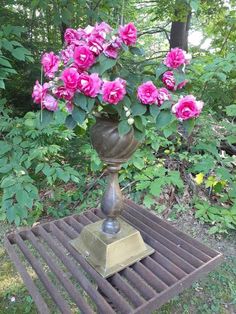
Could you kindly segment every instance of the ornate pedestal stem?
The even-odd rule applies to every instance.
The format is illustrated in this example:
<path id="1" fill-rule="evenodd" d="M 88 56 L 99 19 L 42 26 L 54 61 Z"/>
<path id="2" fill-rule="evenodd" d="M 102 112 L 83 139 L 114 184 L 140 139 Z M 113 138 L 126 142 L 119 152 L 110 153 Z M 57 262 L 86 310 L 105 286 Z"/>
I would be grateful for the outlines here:
<path id="1" fill-rule="evenodd" d="M 101 207 L 102 211 L 107 217 L 104 221 L 102 227 L 102 231 L 108 234 L 115 234 L 119 232 L 120 230 L 120 224 L 117 218 L 120 215 L 123 208 L 123 199 L 119 184 L 118 177 L 118 172 L 122 166 L 118 165 L 109 165 L 108 168 L 109 176 L 107 188 L 103 196 L 101 203 Z"/>

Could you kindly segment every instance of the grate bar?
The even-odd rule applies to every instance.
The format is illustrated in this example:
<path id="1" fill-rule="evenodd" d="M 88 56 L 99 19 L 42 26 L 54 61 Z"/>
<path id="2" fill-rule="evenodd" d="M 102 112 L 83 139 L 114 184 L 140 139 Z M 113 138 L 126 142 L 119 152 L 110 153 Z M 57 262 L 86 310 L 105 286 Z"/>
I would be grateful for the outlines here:
<path id="1" fill-rule="evenodd" d="M 143 263 L 139 262 L 137 263 L 135 263 L 132 267 L 149 285 L 159 293 L 160 292 L 166 289 L 168 286 L 163 282 L 159 279 L 159 276 L 154 275 L 151 270 L 143 265 Z"/>
<path id="2" fill-rule="evenodd" d="M 23 280 L 35 303 L 39 310 L 39 314 L 50 314 L 49 308 L 48 307 L 38 290 L 36 286 L 21 261 L 18 255 L 14 249 L 10 242 L 6 236 L 4 240 L 5 247 L 11 259 L 14 263 L 15 266 L 19 272 Z"/>
<path id="3" fill-rule="evenodd" d="M 100 310 L 103 309 L 109 312 L 109 311 L 115 313 L 112 309 L 111 307 L 98 292 L 85 276 L 80 272 L 76 264 L 67 256 L 64 253 L 60 247 L 55 245 L 55 243 L 51 235 L 45 231 L 45 229 L 41 227 L 39 227 L 38 231 L 40 235 L 49 246 L 55 254 L 62 262 L 67 268 L 74 277 L 79 283 L 81 286 L 86 292 L 94 301 Z M 83 303 L 86 301 L 82 298 Z M 83 310 L 82 307 L 81 310 Z M 54 224 L 53 227 L 54 229 Z M 78 291 L 77 294 L 78 296 Z M 80 305 L 79 303 L 78 306 Z"/>
<path id="4" fill-rule="evenodd" d="M 177 255 L 182 257 L 186 261 L 190 264 L 194 266 L 196 268 L 200 267 L 203 263 L 201 260 L 186 251 L 180 247 L 175 245 L 167 239 L 162 236 L 162 235 L 158 233 L 141 221 L 140 221 L 129 213 L 127 212 L 123 212 L 123 216 L 130 219 L 132 218 L 136 225 L 140 227 L 145 231 L 151 236 L 166 247 L 176 253 Z"/>
<path id="5" fill-rule="evenodd" d="M 184 240 L 180 238 L 175 236 L 169 231 L 165 229 L 161 226 L 159 225 L 158 229 L 158 233 L 159 233 L 163 236 L 170 241 L 174 243 L 179 247 L 190 253 L 196 258 L 201 260 L 201 261 L 205 262 L 209 261 L 211 257 L 207 255 Z M 138 217 L 140 221 L 141 221 L 151 228 L 155 228 L 156 226 L 155 222 L 146 217 L 142 214 L 135 210 L 131 207 L 129 207 L 128 213 L 132 214 L 134 216 Z"/>
<path id="6" fill-rule="evenodd" d="M 161 226 L 179 238 L 184 240 L 206 254 L 206 255 L 211 257 L 212 258 L 218 255 L 216 251 L 213 250 L 207 246 L 191 237 L 179 230 L 172 226 L 170 229 L 170 225 L 166 222 L 143 207 L 134 203 L 131 200 L 125 199 L 124 202 L 127 207 L 133 209 L 137 212 L 139 212 L 143 214 L 154 222 L 155 222 L 160 226 Z"/>
<path id="7" fill-rule="evenodd" d="M 57 278 L 65 288 L 68 293 L 74 300 L 76 304 L 84 313 L 93 314 L 94 312 L 88 305 L 83 298 L 79 295 L 77 290 L 76 288 L 67 277 L 64 272 L 60 270 L 60 268 L 56 266 L 56 264 L 45 250 L 41 243 L 39 243 L 39 242 L 33 233 L 33 232 L 29 231 L 26 235 L 28 240 L 32 243 L 35 248 L 40 254 L 44 259 L 51 270 L 56 276 Z M 41 229 L 43 228 L 38 228 Z"/>
<path id="8" fill-rule="evenodd" d="M 129 267 L 121 271 L 121 275 L 125 275 L 124 276 L 128 281 L 128 282 L 132 284 L 132 285 L 142 296 L 144 298 L 147 300 L 149 300 L 156 295 L 156 293 L 137 273 L 131 268 Z"/>
<path id="9" fill-rule="evenodd" d="M 143 297 L 140 296 L 127 281 L 125 281 L 118 273 L 108 278 L 108 280 L 109 282 L 119 290 L 120 290 L 124 293 L 123 294 L 127 296 L 130 301 L 136 307 L 138 307 L 146 303 Z"/>
<path id="10" fill-rule="evenodd" d="M 43 270 L 42 266 L 38 260 L 32 254 L 27 247 L 21 237 L 17 234 L 15 234 L 15 243 L 18 245 L 28 261 L 31 265 L 44 285 L 46 289 L 49 293 L 54 301 L 56 303 L 63 314 L 72 314 L 69 304 L 64 299 L 57 289 L 56 288 L 52 283 L 48 276 L 46 275 L 44 270 Z"/>

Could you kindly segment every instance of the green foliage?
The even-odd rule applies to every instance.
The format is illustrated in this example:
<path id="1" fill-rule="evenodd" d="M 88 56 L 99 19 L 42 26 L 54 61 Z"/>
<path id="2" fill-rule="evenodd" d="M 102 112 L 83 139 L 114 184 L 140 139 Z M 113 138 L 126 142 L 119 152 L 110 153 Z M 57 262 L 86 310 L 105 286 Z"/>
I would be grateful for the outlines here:
<path id="1" fill-rule="evenodd" d="M 5 89 L 5 85 L 4 81 L 11 75 L 17 73 L 10 61 L 9 57 L 20 61 L 33 61 L 30 51 L 22 46 L 22 44 L 17 40 L 21 40 L 21 33 L 25 32 L 24 28 L 11 25 L 2 25 L 0 28 L 0 89 Z"/>

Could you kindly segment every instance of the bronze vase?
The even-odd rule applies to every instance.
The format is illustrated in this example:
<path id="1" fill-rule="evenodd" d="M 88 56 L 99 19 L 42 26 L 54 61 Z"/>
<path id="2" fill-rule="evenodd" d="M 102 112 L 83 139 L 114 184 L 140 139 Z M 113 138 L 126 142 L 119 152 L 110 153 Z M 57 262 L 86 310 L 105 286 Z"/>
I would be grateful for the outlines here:
<path id="1" fill-rule="evenodd" d="M 134 137 L 133 129 L 124 136 L 120 136 L 118 130 L 118 122 L 107 119 L 97 118 L 96 124 L 91 129 L 91 142 L 103 162 L 106 163 L 109 175 L 108 184 L 101 202 L 101 210 L 107 218 L 85 226 L 82 231 L 79 237 L 71 241 L 72 246 L 89 262 L 101 276 L 108 277 L 154 252 L 152 248 L 145 244 L 141 236 L 140 232 L 123 220 L 119 216 L 124 208 L 123 199 L 118 180 L 118 173 L 121 167 L 121 164 L 127 161 L 138 147 L 138 142 Z"/>
<path id="2" fill-rule="evenodd" d="M 123 199 L 118 180 L 118 173 L 121 167 L 121 164 L 127 162 L 137 148 L 139 143 L 134 137 L 133 129 L 128 133 L 122 136 L 119 135 L 118 128 L 118 122 L 106 119 L 97 118 L 96 124 L 91 129 L 90 135 L 92 144 L 102 161 L 107 164 L 107 168 L 109 175 L 108 185 L 101 202 L 101 207 L 102 211 L 107 217 L 104 222 L 102 228 L 103 232 L 110 234 L 114 234 L 120 232 L 120 225 L 117 219 L 123 209 Z"/>

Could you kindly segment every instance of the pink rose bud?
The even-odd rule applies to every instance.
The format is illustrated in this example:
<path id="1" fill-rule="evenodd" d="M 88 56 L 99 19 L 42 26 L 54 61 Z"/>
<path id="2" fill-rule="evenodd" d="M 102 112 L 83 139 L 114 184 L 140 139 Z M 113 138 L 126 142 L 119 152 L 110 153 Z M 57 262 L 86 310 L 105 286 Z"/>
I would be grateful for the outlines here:
<path id="1" fill-rule="evenodd" d="M 103 51 L 103 41 L 100 41 L 98 37 L 94 34 L 95 35 L 91 34 L 88 39 L 88 43 L 87 43 L 90 50 L 97 56 Z"/>
<path id="2" fill-rule="evenodd" d="M 125 45 L 126 44 L 128 46 L 135 45 L 137 40 L 137 30 L 133 23 L 129 23 L 127 24 L 119 27 L 119 36 Z"/>
<path id="3" fill-rule="evenodd" d="M 50 86 L 50 84 L 49 83 L 45 83 L 42 85 L 40 84 L 38 80 L 37 80 L 33 89 L 33 90 L 32 96 L 34 103 L 38 104 L 42 103 L 41 102 L 44 98 Z"/>
<path id="4" fill-rule="evenodd" d="M 157 98 L 158 106 L 160 106 L 166 101 L 170 100 L 171 98 L 171 96 L 166 88 L 159 88 L 158 90 L 158 94 Z"/>
<path id="5" fill-rule="evenodd" d="M 181 66 L 185 64 L 188 64 L 189 60 L 187 59 L 186 58 L 186 52 L 183 50 L 179 48 L 172 48 L 171 51 L 168 52 L 164 61 L 164 63 L 167 67 L 175 69 L 175 68 L 179 68 Z"/>
<path id="6" fill-rule="evenodd" d="M 158 91 L 156 87 L 153 83 L 152 81 L 147 81 L 138 87 L 137 94 L 137 96 L 140 102 L 144 104 L 157 104 Z"/>
<path id="7" fill-rule="evenodd" d="M 85 46 L 78 46 L 80 47 L 76 47 L 74 51 L 74 61 L 81 70 L 86 70 L 90 68 L 94 63 L 95 62 L 95 58 L 94 54 L 90 51 L 89 47 Z"/>
<path id="8" fill-rule="evenodd" d="M 69 100 L 66 104 L 66 108 L 67 112 L 71 113 L 73 110 L 74 106 L 72 102 L 70 101 Z"/>
<path id="9" fill-rule="evenodd" d="M 58 56 L 57 56 L 52 52 L 48 53 L 44 53 L 41 60 L 41 64 L 43 65 L 43 70 L 45 74 L 48 78 L 53 78 L 55 74 L 58 70 L 60 60 Z"/>
<path id="10" fill-rule="evenodd" d="M 71 45 L 67 46 L 67 48 L 61 51 L 61 58 L 65 66 L 70 60 L 71 58 L 72 60 L 74 53 L 74 45 Z"/>
<path id="11" fill-rule="evenodd" d="M 71 100 L 72 99 L 74 95 L 74 91 L 71 90 L 66 88 L 65 86 L 60 86 L 56 88 L 54 92 L 53 92 L 56 97 L 67 100 Z"/>
<path id="12" fill-rule="evenodd" d="M 118 53 L 120 48 L 121 48 L 122 42 L 120 38 L 119 37 L 115 37 L 111 42 L 107 43 L 103 46 L 103 52 L 107 57 L 115 59 L 118 57 Z"/>
<path id="13" fill-rule="evenodd" d="M 185 80 L 177 85 L 177 87 L 175 87 L 176 81 L 174 77 L 174 75 L 173 71 L 168 71 L 163 74 L 162 80 L 166 87 L 170 90 L 182 89 L 187 83 L 189 81 Z"/>
<path id="14" fill-rule="evenodd" d="M 102 98 L 104 102 L 112 104 L 116 104 L 115 105 L 123 99 L 126 93 L 126 87 L 125 89 L 126 81 L 123 80 L 119 78 L 118 78 L 114 81 L 110 81 L 104 82 L 103 86 L 102 87 Z"/>
<path id="15" fill-rule="evenodd" d="M 87 96 L 92 97 L 96 97 L 100 91 L 101 84 L 102 82 L 97 73 L 93 73 L 90 75 L 83 73 L 79 76 L 79 77 L 77 86 L 80 91 Z"/>
<path id="16" fill-rule="evenodd" d="M 52 96 L 48 94 L 44 97 L 44 98 L 42 102 L 42 106 L 43 110 L 45 108 L 50 111 L 54 111 L 58 110 L 58 103 L 56 99 Z"/>
<path id="17" fill-rule="evenodd" d="M 67 89 L 72 90 L 70 91 L 75 91 L 77 88 L 79 76 L 79 74 L 76 68 L 73 67 L 65 69 L 62 73 L 61 78 L 63 81 L 66 88 Z"/>
<path id="18" fill-rule="evenodd" d="M 174 113 L 176 115 L 177 119 L 181 121 L 183 120 L 187 120 L 191 118 L 194 118 L 199 116 L 202 110 L 204 103 L 201 101 L 197 101 L 195 97 L 192 95 L 187 95 L 187 96 L 180 98 L 178 102 L 172 108 L 172 113 Z"/>
<path id="19" fill-rule="evenodd" d="M 75 44 L 82 38 L 81 33 L 80 33 L 76 30 L 71 28 L 67 28 L 64 35 L 64 39 L 65 41 L 68 45 Z"/>
<path id="20" fill-rule="evenodd" d="M 170 90 L 174 90 L 175 88 L 175 80 L 174 75 L 172 71 L 166 71 L 163 75 L 162 80 L 166 87 Z"/>

